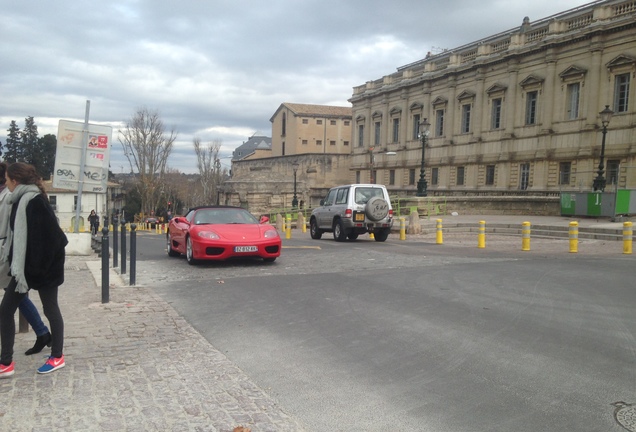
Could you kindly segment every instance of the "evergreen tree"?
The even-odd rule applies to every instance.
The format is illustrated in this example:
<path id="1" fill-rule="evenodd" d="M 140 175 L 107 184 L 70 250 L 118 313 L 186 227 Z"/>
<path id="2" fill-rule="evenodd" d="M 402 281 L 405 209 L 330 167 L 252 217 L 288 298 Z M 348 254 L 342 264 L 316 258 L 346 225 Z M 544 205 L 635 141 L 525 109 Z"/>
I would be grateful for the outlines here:
<path id="1" fill-rule="evenodd" d="M 42 166 L 42 152 L 38 145 L 38 133 L 37 126 L 35 125 L 33 117 L 27 117 L 25 120 L 25 126 L 21 134 L 22 145 L 24 150 L 23 159 L 22 161 L 33 165 L 37 168 L 36 169 Z"/>
<path id="2" fill-rule="evenodd" d="M 55 134 L 47 134 L 38 139 L 38 147 L 40 151 L 41 161 L 41 165 L 35 165 L 44 180 L 49 180 L 54 171 L 57 142 Z"/>
<path id="3" fill-rule="evenodd" d="M 8 134 L 5 146 L 5 150 L 3 160 L 8 163 L 13 163 L 22 160 L 22 150 L 21 135 L 20 130 L 15 120 L 12 120 L 10 126 L 8 130 Z"/>

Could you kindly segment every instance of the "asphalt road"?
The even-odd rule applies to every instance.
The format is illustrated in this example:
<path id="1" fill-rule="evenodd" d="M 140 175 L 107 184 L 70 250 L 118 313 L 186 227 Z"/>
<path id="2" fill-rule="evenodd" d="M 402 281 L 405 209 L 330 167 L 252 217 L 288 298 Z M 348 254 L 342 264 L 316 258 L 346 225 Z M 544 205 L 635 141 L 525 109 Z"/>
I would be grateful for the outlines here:
<path id="1" fill-rule="evenodd" d="M 433 240 L 400 242 L 394 235 L 384 244 L 365 239 L 338 244 L 328 236 L 313 242 L 307 234 L 284 242 L 283 256 L 271 264 L 254 261 L 189 266 L 184 258 L 167 258 L 163 236 L 146 234 L 138 235 L 137 284 L 151 286 L 212 343 L 311 431 L 469 431 L 625 431 L 614 419 L 615 401 L 635 402 L 636 322 L 633 256 L 616 254 L 581 256 L 557 252 L 528 253 L 435 245 Z"/>

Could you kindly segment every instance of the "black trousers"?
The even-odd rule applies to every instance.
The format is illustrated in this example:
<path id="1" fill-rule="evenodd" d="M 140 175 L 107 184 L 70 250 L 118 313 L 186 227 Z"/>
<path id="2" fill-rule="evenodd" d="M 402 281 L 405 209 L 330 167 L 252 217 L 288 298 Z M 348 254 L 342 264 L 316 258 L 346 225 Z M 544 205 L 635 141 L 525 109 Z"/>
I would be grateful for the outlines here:
<path id="1" fill-rule="evenodd" d="M 13 360 L 13 352 L 15 337 L 15 313 L 20 302 L 26 294 L 21 294 L 15 291 L 17 283 L 13 277 L 4 293 L 0 306 L 0 363 L 6 365 L 10 364 Z M 43 313 L 47 317 L 52 337 L 52 347 L 51 356 L 60 358 L 63 354 L 64 324 L 63 319 L 58 303 L 58 287 L 54 286 L 37 290 L 41 300 L 43 308 Z"/>

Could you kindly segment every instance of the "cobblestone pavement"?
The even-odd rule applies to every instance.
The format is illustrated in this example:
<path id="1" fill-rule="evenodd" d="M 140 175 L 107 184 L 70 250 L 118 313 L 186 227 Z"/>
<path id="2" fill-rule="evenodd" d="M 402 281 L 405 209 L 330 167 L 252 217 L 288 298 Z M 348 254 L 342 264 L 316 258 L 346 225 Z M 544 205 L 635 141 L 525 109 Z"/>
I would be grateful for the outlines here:
<path id="1" fill-rule="evenodd" d="M 265 391 L 257 386 L 239 369 L 212 346 L 150 288 L 125 286 L 120 277 L 110 269 L 110 303 L 101 304 L 101 262 L 94 257 L 69 256 L 66 265 L 66 282 L 60 289 L 60 303 L 65 320 L 65 368 L 47 375 L 37 375 L 36 370 L 45 360 L 46 348 L 41 355 L 26 356 L 22 353 L 33 344 L 34 332 L 16 335 L 14 360 L 17 366 L 15 376 L 0 380 L 0 431 L 231 431 L 238 425 L 250 427 L 253 432 L 304 431 L 303 427 L 283 411 Z M 41 311 L 38 295 L 34 293 L 31 297 Z"/>

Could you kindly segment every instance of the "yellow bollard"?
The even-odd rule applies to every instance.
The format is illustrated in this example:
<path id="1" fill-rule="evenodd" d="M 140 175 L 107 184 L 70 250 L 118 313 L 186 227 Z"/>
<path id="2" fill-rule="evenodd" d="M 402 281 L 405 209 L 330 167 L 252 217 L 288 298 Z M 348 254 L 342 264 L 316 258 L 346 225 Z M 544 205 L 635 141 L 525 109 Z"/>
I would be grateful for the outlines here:
<path id="1" fill-rule="evenodd" d="M 291 239 L 291 215 L 287 215 L 286 218 L 286 239 Z"/>
<path id="2" fill-rule="evenodd" d="M 574 221 L 569 223 L 569 252 L 572 253 L 577 253 L 578 251 L 578 222 Z"/>
<path id="3" fill-rule="evenodd" d="M 375 239 L 373 231 L 372 231 L 370 232 L 369 233 L 369 237 L 372 241 L 373 240 Z"/>
<path id="4" fill-rule="evenodd" d="M 437 219 L 436 224 L 436 244 L 443 244 L 443 240 L 442 223 L 442 219 Z"/>
<path id="5" fill-rule="evenodd" d="M 631 222 L 624 222 L 623 227 L 623 254 L 632 254 L 632 239 L 633 231 L 632 227 L 633 223 Z"/>
<path id="6" fill-rule="evenodd" d="M 531 226 L 531 222 L 526 221 L 522 223 L 522 251 L 530 251 Z"/>
<path id="7" fill-rule="evenodd" d="M 406 226 L 405 217 L 401 217 L 399 218 L 400 222 L 400 234 L 399 239 L 402 240 L 406 240 Z"/>
<path id="8" fill-rule="evenodd" d="M 485 234 L 485 228 L 486 222 L 484 221 L 480 221 L 479 224 L 480 224 L 479 228 L 478 239 L 478 248 L 485 248 L 485 241 L 486 243 Z"/>

